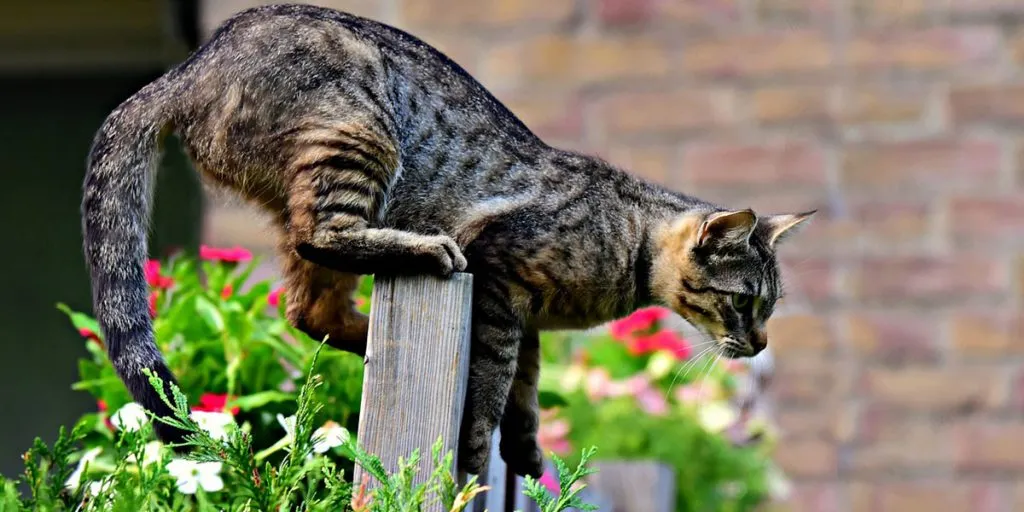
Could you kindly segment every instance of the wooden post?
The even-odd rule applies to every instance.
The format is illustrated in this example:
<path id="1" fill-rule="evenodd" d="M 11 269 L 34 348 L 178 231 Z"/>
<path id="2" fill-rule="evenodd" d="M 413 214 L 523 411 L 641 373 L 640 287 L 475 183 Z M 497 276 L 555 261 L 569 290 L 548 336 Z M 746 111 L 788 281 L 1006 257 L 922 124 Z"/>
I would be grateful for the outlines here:
<path id="1" fill-rule="evenodd" d="M 443 450 L 452 452 L 457 457 L 458 438 L 467 387 L 472 303 L 472 274 L 456 273 L 451 279 L 441 279 L 428 276 L 376 278 L 371 299 L 371 313 L 358 434 L 358 439 L 363 449 L 379 457 L 389 471 L 397 470 L 398 457 L 407 458 L 415 448 L 420 450 L 421 461 L 418 482 L 429 479 L 431 448 L 439 436 L 443 439 Z M 357 465 L 354 476 L 356 484 L 362 481 L 362 472 Z"/>
<path id="2" fill-rule="evenodd" d="M 674 470 L 662 463 L 642 461 L 600 461 L 593 465 L 598 471 L 588 477 L 591 489 L 610 502 L 608 507 L 601 509 L 619 512 L 670 512 L 676 510 L 676 482 Z"/>

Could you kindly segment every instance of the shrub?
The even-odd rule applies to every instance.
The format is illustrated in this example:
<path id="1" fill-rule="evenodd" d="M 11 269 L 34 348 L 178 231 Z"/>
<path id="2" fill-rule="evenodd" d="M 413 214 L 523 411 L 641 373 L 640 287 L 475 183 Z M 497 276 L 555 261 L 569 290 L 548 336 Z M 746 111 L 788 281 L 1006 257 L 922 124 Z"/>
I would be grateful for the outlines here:
<path id="1" fill-rule="evenodd" d="M 770 458 L 776 439 L 769 419 L 738 403 L 738 392 L 751 386 L 748 364 L 735 361 L 722 361 L 709 343 L 693 346 L 664 324 L 671 312 L 663 308 L 650 306 L 611 324 L 605 334 L 552 333 L 542 343 L 546 348 L 541 387 L 552 396 L 561 396 L 561 403 L 544 413 L 540 439 L 545 447 L 557 453 L 570 454 L 581 446 L 599 446 L 601 459 L 655 460 L 671 467 L 676 473 L 678 511 L 752 510 L 770 498 L 785 495 L 787 483 Z"/>
<path id="2" fill-rule="evenodd" d="M 96 399 L 97 411 L 81 417 L 70 434 L 63 433 L 51 448 L 38 441 L 26 455 L 26 470 L 21 480 L 31 490 L 30 498 L 20 498 L 12 481 L 2 480 L 0 503 L 11 509 L 60 510 L 82 503 L 87 511 L 106 504 L 118 510 L 265 510 L 264 506 L 309 510 L 350 504 L 354 510 L 415 510 L 427 499 L 442 499 L 448 508 L 469 500 L 479 488 L 470 486 L 457 491 L 443 469 L 451 466 L 450 455 L 432 452 L 433 478 L 425 488 L 410 485 L 416 453 L 395 474 L 386 474 L 375 459 L 359 450 L 349 433 L 356 430 L 363 378 L 361 357 L 335 350 L 320 350 L 322 343 L 291 327 L 283 317 L 287 294 L 266 281 L 248 283 L 257 262 L 247 250 L 202 248 L 198 259 L 182 257 L 146 263 L 156 342 L 179 381 L 178 395 L 169 398 L 178 412 L 176 421 L 192 433 L 198 459 L 180 459 L 154 439 L 149 416 L 132 400 L 107 358 L 102 335 L 93 317 L 58 304 L 85 341 L 89 356 L 79 361 L 80 381 L 73 386 Z M 557 461 L 556 471 L 528 484 L 525 491 L 547 512 L 582 505 L 573 500 L 594 445 L 603 459 L 657 459 L 677 471 L 680 510 L 750 510 L 783 481 L 769 461 L 773 434 L 764 418 L 747 418 L 728 402 L 743 375 L 742 366 L 691 353 L 694 347 L 660 324 L 668 311 L 650 307 L 611 325 L 610 333 L 547 333 L 542 346 L 545 352 L 540 401 L 545 410 L 540 440 L 556 462 L 560 453 L 576 471 Z M 361 481 L 354 491 L 348 480 L 356 463 L 383 484 L 370 500 Z M 368 313 L 372 277 L 363 278 L 356 298 L 359 309 Z"/>

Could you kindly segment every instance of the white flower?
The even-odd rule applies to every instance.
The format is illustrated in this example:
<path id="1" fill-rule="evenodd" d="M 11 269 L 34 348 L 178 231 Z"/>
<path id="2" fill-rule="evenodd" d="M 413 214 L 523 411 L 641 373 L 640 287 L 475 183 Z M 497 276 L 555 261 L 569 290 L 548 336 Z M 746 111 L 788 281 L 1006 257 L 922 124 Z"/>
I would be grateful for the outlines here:
<path id="1" fill-rule="evenodd" d="M 191 417 L 196 423 L 213 438 L 219 440 L 224 440 L 228 437 L 227 429 L 229 425 L 234 425 L 234 419 L 232 415 L 228 413 L 218 412 L 196 411 L 191 411 Z"/>
<path id="2" fill-rule="evenodd" d="M 738 418 L 738 413 L 734 407 L 720 401 L 713 401 L 707 403 L 701 404 L 697 409 L 700 424 L 710 433 L 720 433 L 734 423 Z"/>
<path id="3" fill-rule="evenodd" d="M 768 466 L 767 477 L 767 482 L 770 494 L 775 500 L 784 501 L 788 499 L 792 492 L 792 485 L 778 467 L 773 464 Z"/>
<path id="4" fill-rule="evenodd" d="M 97 497 L 112 490 L 111 487 L 113 480 L 109 475 L 98 481 L 94 481 L 89 483 L 86 488 L 86 495 Z"/>
<path id="5" fill-rule="evenodd" d="M 665 350 L 660 350 L 651 356 L 646 369 L 648 375 L 653 379 L 659 379 L 669 374 L 676 364 L 676 359 L 672 352 Z"/>
<path id="6" fill-rule="evenodd" d="M 96 447 L 85 452 L 80 459 L 76 468 L 69 477 L 65 484 L 68 489 L 77 490 L 80 484 L 81 477 L 85 470 L 87 465 L 92 462 L 98 457 L 102 450 L 102 447 Z"/>
<path id="7" fill-rule="evenodd" d="M 169 462 L 166 467 L 169 473 L 176 478 L 177 490 L 184 494 L 195 494 L 200 487 L 206 492 L 217 492 L 224 488 L 224 483 L 219 474 L 222 466 L 222 462 L 196 462 L 183 459 L 176 459 Z"/>
<path id="8" fill-rule="evenodd" d="M 291 442 L 294 438 L 295 427 L 296 419 L 295 415 L 288 416 L 287 418 L 279 413 L 276 417 L 279 423 L 286 432 L 286 438 Z"/>
<path id="9" fill-rule="evenodd" d="M 162 443 L 158 441 L 151 441 L 144 445 L 142 466 L 146 466 L 160 461 L 161 457 Z M 127 459 L 130 462 L 136 462 L 136 458 L 134 453 L 128 454 Z"/>
<path id="10" fill-rule="evenodd" d="M 312 438 L 314 442 L 313 451 L 322 454 L 335 447 L 342 446 L 349 440 L 350 434 L 347 430 L 336 423 L 332 421 L 328 421 L 314 432 Z"/>
<path id="11" fill-rule="evenodd" d="M 130 402 L 119 409 L 111 416 L 111 423 L 120 430 L 133 431 L 139 430 L 142 426 L 148 422 L 148 418 L 145 409 L 140 405 L 134 402 Z"/>

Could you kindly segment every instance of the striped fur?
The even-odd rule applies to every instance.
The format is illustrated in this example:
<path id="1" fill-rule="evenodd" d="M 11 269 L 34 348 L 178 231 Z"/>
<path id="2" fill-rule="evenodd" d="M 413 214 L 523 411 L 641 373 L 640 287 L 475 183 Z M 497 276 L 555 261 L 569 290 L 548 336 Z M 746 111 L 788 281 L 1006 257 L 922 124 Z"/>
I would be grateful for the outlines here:
<path id="1" fill-rule="evenodd" d="M 116 107 L 99 129 L 89 156 L 82 207 L 86 258 L 91 270 L 95 310 L 108 341 L 111 360 L 138 402 L 160 415 L 167 412 L 141 377 L 141 368 L 152 368 L 169 382 L 174 382 L 154 343 L 142 270 L 154 169 L 162 136 L 176 132 L 203 178 L 228 189 L 270 213 L 279 225 L 282 270 L 288 286 L 288 321 L 318 339 L 328 334 L 334 347 L 362 354 L 368 319 L 353 310 L 351 296 L 360 273 L 445 275 L 464 270 L 475 274 L 473 342 L 469 390 L 458 463 L 474 474 L 485 468 L 491 433 L 500 424 L 502 456 L 516 474 L 540 475 L 537 429 L 538 330 L 591 327 L 654 303 L 668 305 L 713 336 L 730 356 L 748 355 L 764 348 L 763 326 L 780 291 L 774 244 L 811 215 L 758 217 L 752 212 L 730 210 L 641 181 L 601 160 L 546 145 L 457 64 L 421 41 L 395 28 L 333 10 L 305 5 L 278 5 L 245 10 L 228 20 L 187 60 Z M 173 441 L 181 434 L 161 426 L 160 437 Z"/>

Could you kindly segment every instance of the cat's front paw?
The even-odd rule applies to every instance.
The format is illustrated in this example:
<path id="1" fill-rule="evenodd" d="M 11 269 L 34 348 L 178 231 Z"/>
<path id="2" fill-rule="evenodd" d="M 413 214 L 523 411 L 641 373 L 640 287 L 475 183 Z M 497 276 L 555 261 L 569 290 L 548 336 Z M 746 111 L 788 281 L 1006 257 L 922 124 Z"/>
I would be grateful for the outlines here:
<path id="1" fill-rule="evenodd" d="M 426 271 L 444 277 L 449 277 L 455 272 L 464 271 L 467 267 L 468 263 L 457 243 L 450 237 L 443 235 L 425 236 L 417 243 L 416 249 L 419 254 L 426 256 L 429 260 Z"/>
<path id="2" fill-rule="evenodd" d="M 499 448 L 500 454 L 506 465 L 508 470 L 519 476 L 529 476 L 535 479 L 540 478 L 543 472 L 543 453 L 534 438 L 526 437 L 520 439 L 516 442 L 501 440 Z"/>

